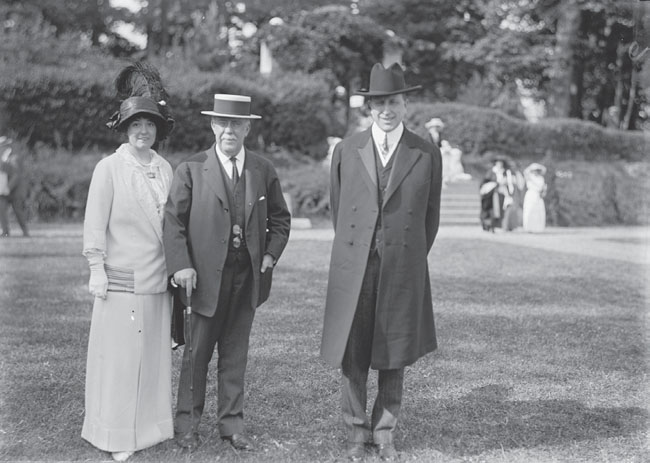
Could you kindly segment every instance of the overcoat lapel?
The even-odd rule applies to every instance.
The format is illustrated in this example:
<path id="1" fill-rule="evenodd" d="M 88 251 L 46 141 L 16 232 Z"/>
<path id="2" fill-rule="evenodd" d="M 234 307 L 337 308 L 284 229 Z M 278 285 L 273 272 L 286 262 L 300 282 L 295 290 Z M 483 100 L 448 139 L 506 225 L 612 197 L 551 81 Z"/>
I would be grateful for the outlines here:
<path id="1" fill-rule="evenodd" d="M 370 130 L 367 131 L 368 136 L 358 149 L 359 156 L 365 168 L 366 175 L 362 175 L 363 179 L 371 191 L 377 191 L 377 182 L 374 150 L 372 137 L 370 135 Z"/>
<path id="2" fill-rule="evenodd" d="M 204 164 L 204 172 L 206 176 L 212 180 L 207 182 L 207 183 L 222 203 L 228 204 L 228 197 L 226 189 L 227 187 L 224 182 L 223 176 L 221 173 L 221 167 L 216 156 L 215 146 L 214 145 L 206 151 L 207 158 Z"/>
<path id="3" fill-rule="evenodd" d="M 415 163 L 419 160 L 422 155 L 421 151 L 415 148 L 411 134 L 406 129 L 394 154 L 394 163 L 383 200 L 383 204 L 385 205 L 413 167 Z"/>

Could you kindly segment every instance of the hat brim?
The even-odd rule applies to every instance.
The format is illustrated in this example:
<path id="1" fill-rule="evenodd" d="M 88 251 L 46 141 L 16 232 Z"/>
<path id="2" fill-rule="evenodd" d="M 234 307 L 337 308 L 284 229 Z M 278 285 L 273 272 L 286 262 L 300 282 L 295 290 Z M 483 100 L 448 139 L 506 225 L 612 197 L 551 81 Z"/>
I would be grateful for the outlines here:
<path id="1" fill-rule="evenodd" d="M 212 111 L 201 111 L 201 114 L 211 116 L 217 117 L 221 117 L 237 119 L 261 119 L 262 117 L 258 115 L 253 114 L 247 115 L 235 115 L 231 114 L 219 113 Z"/>
<path id="2" fill-rule="evenodd" d="M 131 121 L 139 115 L 145 114 L 150 116 L 158 122 L 156 125 L 159 131 L 157 135 L 158 142 L 164 140 L 172 132 L 175 122 L 172 118 L 166 119 L 159 113 L 147 110 L 140 110 L 127 118 L 118 122 L 112 129 L 116 131 L 125 131 Z"/>
<path id="3" fill-rule="evenodd" d="M 365 89 L 361 89 L 353 93 L 356 95 L 369 96 L 369 97 L 376 96 L 387 96 L 399 94 L 406 93 L 419 90 L 423 87 L 419 84 L 418 86 L 410 87 L 398 90 L 388 91 L 376 91 Z"/>
<path id="4" fill-rule="evenodd" d="M 129 117 L 122 120 L 116 125 L 116 129 L 120 129 L 122 127 L 138 115 L 145 114 L 152 116 L 163 124 L 167 122 L 165 119 L 159 112 L 143 109 L 144 110 L 139 110 L 133 114 L 129 115 Z"/>

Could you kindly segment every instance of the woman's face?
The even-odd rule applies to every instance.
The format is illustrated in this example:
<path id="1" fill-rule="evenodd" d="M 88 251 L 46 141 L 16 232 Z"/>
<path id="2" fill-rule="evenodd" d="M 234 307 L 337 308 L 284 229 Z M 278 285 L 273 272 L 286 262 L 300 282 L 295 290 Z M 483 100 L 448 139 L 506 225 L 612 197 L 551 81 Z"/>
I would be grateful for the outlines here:
<path id="1" fill-rule="evenodd" d="M 155 123 L 150 119 L 146 117 L 137 117 L 129 123 L 127 130 L 128 142 L 134 147 L 139 150 L 149 150 L 156 140 L 157 128 Z"/>

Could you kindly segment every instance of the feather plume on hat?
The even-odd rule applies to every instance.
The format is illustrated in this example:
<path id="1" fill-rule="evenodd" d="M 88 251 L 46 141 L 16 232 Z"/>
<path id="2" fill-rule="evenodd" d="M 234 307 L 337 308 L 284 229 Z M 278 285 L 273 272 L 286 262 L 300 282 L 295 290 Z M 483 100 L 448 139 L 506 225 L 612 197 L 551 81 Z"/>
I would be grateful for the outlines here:
<path id="1" fill-rule="evenodd" d="M 115 85 L 117 96 L 121 103 L 119 111 L 115 112 L 107 123 L 108 127 L 115 130 L 122 128 L 127 121 L 137 114 L 144 113 L 154 117 L 158 122 L 159 132 L 157 139 L 162 141 L 173 129 L 174 121 L 170 113 L 167 103 L 168 95 L 163 85 L 159 72 L 153 65 L 142 62 L 133 62 L 120 71 L 115 80 Z"/>
<path id="2" fill-rule="evenodd" d="M 117 91 L 117 95 L 120 100 L 135 96 L 147 97 L 157 102 L 166 101 L 168 96 L 163 86 L 159 72 L 155 67 L 148 63 L 142 62 L 134 62 L 120 71 L 115 80 L 115 86 Z"/>

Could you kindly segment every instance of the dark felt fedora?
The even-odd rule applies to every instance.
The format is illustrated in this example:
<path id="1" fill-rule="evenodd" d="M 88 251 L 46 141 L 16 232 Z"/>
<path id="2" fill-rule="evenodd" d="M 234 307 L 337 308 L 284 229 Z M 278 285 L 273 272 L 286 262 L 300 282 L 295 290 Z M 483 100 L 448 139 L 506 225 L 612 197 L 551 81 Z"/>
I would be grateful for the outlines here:
<path id="1" fill-rule="evenodd" d="M 358 90 L 355 94 L 372 97 L 373 96 L 386 96 L 410 92 L 423 88 L 420 86 L 406 87 L 403 70 L 399 64 L 395 63 L 386 69 L 381 63 L 376 63 L 373 67 L 370 74 L 370 80 L 368 89 L 364 89 Z"/>
<path id="2" fill-rule="evenodd" d="M 261 119 L 260 115 L 251 114 L 251 96 L 225 94 L 214 94 L 214 105 L 212 111 L 201 111 L 201 114 L 217 117 L 233 118 L 240 119 Z"/>
<path id="3" fill-rule="evenodd" d="M 128 126 L 128 122 L 137 115 L 145 114 L 151 116 L 156 123 L 158 129 L 157 140 L 164 140 L 173 128 L 174 120 L 163 115 L 157 103 L 147 97 L 136 96 L 125 99 L 120 106 L 120 110 L 113 115 L 107 124 L 108 127 L 117 130 L 123 130 Z"/>

